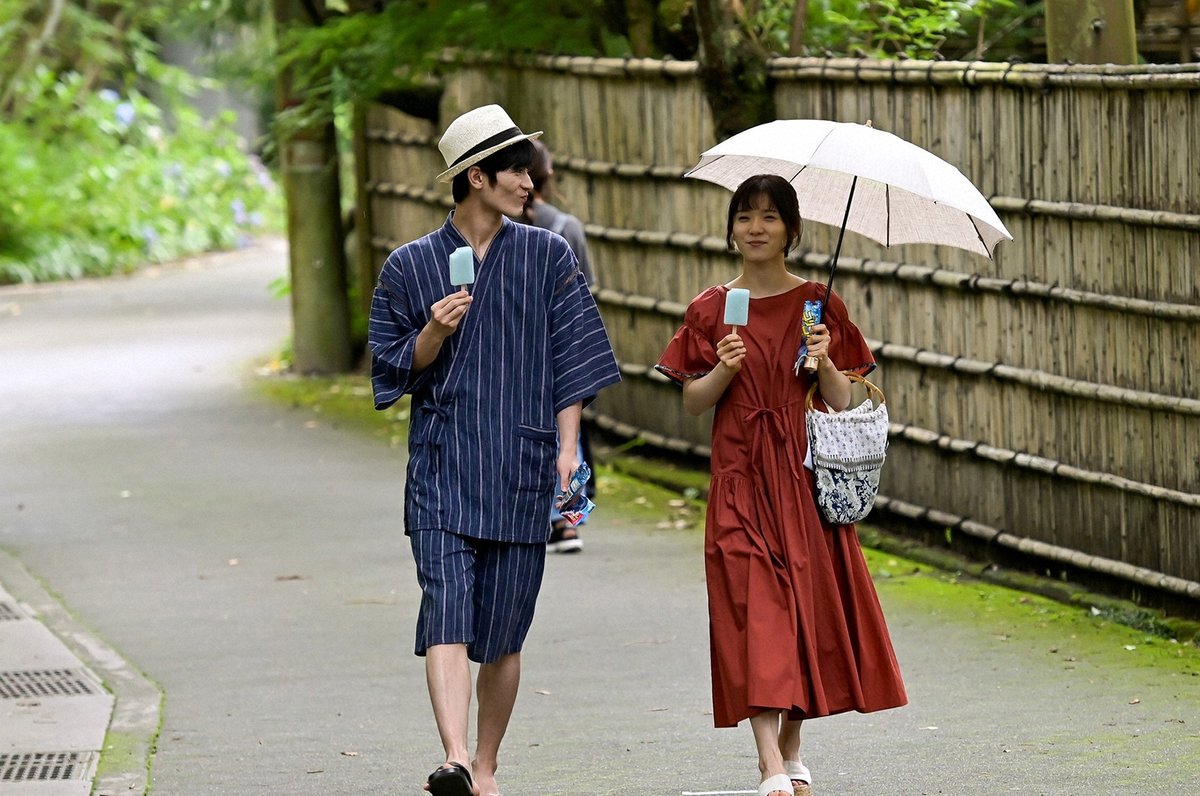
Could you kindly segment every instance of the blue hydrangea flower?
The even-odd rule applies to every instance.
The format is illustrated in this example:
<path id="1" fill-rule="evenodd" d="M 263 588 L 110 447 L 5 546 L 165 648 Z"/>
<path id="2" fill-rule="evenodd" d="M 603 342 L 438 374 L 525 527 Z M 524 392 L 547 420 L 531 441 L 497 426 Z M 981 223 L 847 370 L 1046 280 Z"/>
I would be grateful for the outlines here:
<path id="1" fill-rule="evenodd" d="M 115 108 L 115 115 L 117 120 L 123 128 L 128 128 L 132 123 L 136 116 L 136 111 L 132 103 L 128 102 L 122 102 Z"/>

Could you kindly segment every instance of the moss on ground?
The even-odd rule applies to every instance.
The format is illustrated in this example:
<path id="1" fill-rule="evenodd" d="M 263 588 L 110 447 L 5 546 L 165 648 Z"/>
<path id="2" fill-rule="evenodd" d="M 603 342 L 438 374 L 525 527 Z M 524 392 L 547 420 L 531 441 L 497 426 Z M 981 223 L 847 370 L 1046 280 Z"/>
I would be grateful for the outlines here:
<path id="1" fill-rule="evenodd" d="M 950 622 L 970 624 L 998 639 L 1015 639 L 1042 648 L 1070 663 L 1072 658 L 1103 666 L 1151 666 L 1198 678 L 1195 685 L 1200 689 L 1200 646 L 1148 633 L 1118 622 L 1097 608 L 1068 605 L 1042 596 L 975 579 L 962 573 L 946 571 L 867 547 L 865 553 L 882 600 L 928 613 L 933 612 Z"/>

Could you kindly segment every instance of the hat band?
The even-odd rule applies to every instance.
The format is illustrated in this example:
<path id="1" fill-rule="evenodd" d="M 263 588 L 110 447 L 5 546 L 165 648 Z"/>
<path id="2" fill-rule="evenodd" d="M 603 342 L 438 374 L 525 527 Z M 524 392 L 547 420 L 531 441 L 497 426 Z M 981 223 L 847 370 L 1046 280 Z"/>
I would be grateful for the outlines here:
<path id="1" fill-rule="evenodd" d="M 467 159 L 485 150 L 502 143 L 514 137 L 523 135 L 522 131 L 516 126 L 494 135 L 477 144 L 458 157 L 450 166 L 452 168 Z"/>

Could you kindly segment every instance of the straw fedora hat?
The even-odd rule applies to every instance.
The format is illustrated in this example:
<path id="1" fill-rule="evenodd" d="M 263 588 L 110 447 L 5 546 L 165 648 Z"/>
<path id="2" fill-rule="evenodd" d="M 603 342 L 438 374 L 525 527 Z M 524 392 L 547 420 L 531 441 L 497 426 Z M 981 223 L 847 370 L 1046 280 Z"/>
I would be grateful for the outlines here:
<path id="1" fill-rule="evenodd" d="M 438 145 L 448 168 L 436 178 L 440 182 L 450 182 L 455 176 L 498 150 L 523 140 L 537 138 L 543 131 L 525 134 L 515 124 L 501 106 L 493 104 L 473 109 L 456 118 L 447 128 Z"/>

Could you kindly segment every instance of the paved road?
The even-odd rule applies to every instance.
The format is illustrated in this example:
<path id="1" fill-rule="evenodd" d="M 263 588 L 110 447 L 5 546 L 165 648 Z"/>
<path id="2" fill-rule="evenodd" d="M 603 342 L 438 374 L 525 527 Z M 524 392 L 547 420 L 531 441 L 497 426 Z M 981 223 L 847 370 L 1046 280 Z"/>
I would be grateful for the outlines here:
<path id="1" fill-rule="evenodd" d="M 287 305 L 270 297 L 266 285 L 286 269 L 279 244 L 269 245 L 126 279 L 0 292 L 0 545 L 11 552 L 96 634 L 162 687 L 166 697 L 152 777 L 155 796 L 318 794 L 413 794 L 439 757 L 419 661 L 409 652 L 417 591 L 399 519 L 403 462 L 388 446 L 260 400 L 247 387 L 254 361 L 281 346 L 288 332 Z M 1200 794 L 1200 679 L 1139 666 L 1067 664 L 1033 631 L 998 640 L 991 625 L 888 588 L 883 595 L 913 704 L 887 714 L 838 716 L 811 724 L 805 752 L 821 796 L 893 794 Z M 523 690 L 501 764 L 506 796 L 676 796 L 684 792 L 753 792 L 755 770 L 749 731 L 710 728 L 703 581 L 698 533 L 662 530 L 606 505 L 588 528 L 585 554 L 553 558 L 526 656 Z"/>

